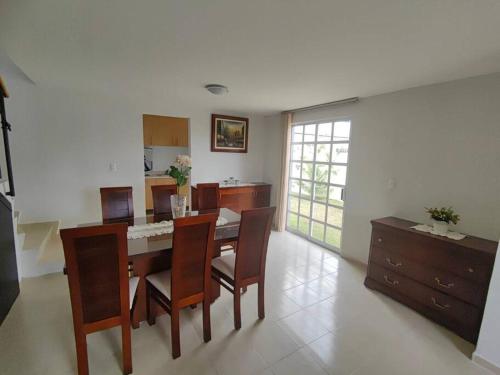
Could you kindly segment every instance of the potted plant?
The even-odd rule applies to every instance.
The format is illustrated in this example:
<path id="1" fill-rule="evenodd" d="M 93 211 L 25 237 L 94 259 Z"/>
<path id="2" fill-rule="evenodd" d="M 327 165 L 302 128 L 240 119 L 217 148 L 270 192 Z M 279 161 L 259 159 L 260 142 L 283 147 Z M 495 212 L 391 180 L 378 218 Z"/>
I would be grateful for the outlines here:
<path id="1" fill-rule="evenodd" d="M 174 195 L 170 195 L 173 218 L 181 217 L 185 216 L 186 208 L 187 197 L 183 195 L 179 194 L 179 188 L 185 185 L 188 181 L 189 176 L 191 169 L 191 160 L 190 156 L 186 155 L 177 155 L 175 165 L 171 166 L 165 173 L 170 176 L 176 180 L 178 194 Z"/>
<path id="2" fill-rule="evenodd" d="M 435 233 L 441 235 L 445 235 L 448 231 L 448 227 L 450 223 L 457 224 L 460 219 L 459 215 L 455 213 L 452 207 L 442 207 L 441 209 L 435 208 L 426 208 L 426 212 L 430 214 L 430 216 L 433 220 L 433 228 Z"/>

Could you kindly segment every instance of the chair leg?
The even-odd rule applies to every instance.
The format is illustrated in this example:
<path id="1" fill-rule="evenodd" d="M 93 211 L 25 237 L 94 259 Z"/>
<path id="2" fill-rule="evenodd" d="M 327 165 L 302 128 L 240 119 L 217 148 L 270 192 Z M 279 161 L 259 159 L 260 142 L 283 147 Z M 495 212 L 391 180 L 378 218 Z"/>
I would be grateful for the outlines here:
<path id="1" fill-rule="evenodd" d="M 258 315 L 260 319 L 264 319 L 265 317 L 265 303 L 264 286 L 265 284 L 263 280 L 258 282 Z"/>
<path id="2" fill-rule="evenodd" d="M 89 375 L 87 346 L 86 335 L 82 332 L 78 332 L 80 333 L 75 332 L 76 349 L 77 359 L 78 375 Z"/>
<path id="3" fill-rule="evenodd" d="M 132 364 L 131 341 L 131 331 L 129 322 L 125 322 L 125 324 L 122 324 L 122 346 L 123 368 L 123 375 L 127 375 L 132 373 Z"/>
<path id="4" fill-rule="evenodd" d="M 241 305 L 240 301 L 241 297 L 241 289 L 239 285 L 235 285 L 234 290 L 234 298 L 233 302 L 234 306 L 234 321 L 235 329 L 238 330 L 241 328 Z"/>
<path id="5" fill-rule="evenodd" d="M 134 314 L 137 301 L 137 296 L 134 296 L 132 307 L 130 311 L 130 320 L 132 328 L 137 329 L 141 326 L 140 325 L 134 318 Z"/>
<path id="6" fill-rule="evenodd" d="M 180 347 L 180 329 L 179 314 L 179 310 L 176 306 L 175 309 L 172 305 L 171 312 L 171 332 L 172 350 L 172 354 L 174 359 L 178 358 L 181 354 Z"/>
<path id="7" fill-rule="evenodd" d="M 210 300 L 209 298 L 205 298 L 203 302 L 203 326 L 204 342 L 209 342 L 211 339 L 211 331 L 210 304 Z"/>
<path id="8" fill-rule="evenodd" d="M 155 324 L 155 318 L 152 313 L 151 308 L 152 291 L 151 287 L 147 281 L 146 283 L 146 301 L 147 319 L 148 323 L 150 326 Z"/>

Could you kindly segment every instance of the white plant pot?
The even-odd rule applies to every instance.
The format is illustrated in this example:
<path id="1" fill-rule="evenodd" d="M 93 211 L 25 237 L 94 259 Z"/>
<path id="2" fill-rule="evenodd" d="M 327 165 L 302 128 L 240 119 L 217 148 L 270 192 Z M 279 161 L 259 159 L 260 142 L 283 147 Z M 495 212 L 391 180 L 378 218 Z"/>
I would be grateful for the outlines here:
<path id="1" fill-rule="evenodd" d="M 448 231 L 448 223 L 441 221 L 434 221 L 433 224 L 433 228 L 435 233 L 439 235 L 445 235 Z"/>

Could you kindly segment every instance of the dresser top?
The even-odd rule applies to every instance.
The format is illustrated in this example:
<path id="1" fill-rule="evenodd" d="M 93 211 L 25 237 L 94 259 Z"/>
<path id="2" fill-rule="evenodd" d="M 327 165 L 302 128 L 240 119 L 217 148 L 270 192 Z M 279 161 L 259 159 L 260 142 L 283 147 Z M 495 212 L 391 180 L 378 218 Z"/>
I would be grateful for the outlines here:
<path id="1" fill-rule="evenodd" d="M 418 234 L 424 236 L 438 240 L 484 252 L 494 256 L 497 250 L 498 242 L 467 235 L 467 237 L 462 240 L 453 240 L 443 236 L 434 235 L 430 233 L 418 231 L 410 227 L 420 224 L 415 222 L 395 217 L 383 217 L 385 218 L 376 219 L 371 221 L 372 225 L 380 225 Z"/>
<path id="2" fill-rule="evenodd" d="M 219 189 L 230 189 L 251 187 L 266 186 L 270 186 L 272 185 L 264 182 L 249 182 L 247 183 L 241 183 L 237 185 L 227 185 L 221 184 L 219 185 Z M 198 189 L 196 185 L 192 185 L 193 190 L 194 189 Z"/>

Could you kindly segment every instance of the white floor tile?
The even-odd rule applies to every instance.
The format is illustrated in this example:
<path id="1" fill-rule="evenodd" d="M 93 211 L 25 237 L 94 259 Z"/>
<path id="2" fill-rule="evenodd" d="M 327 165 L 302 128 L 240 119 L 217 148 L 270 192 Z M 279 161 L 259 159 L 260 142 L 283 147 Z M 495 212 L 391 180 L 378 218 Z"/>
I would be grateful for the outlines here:
<path id="1" fill-rule="evenodd" d="M 435 374 L 472 375 L 489 373 L 470 361 L 473 345 L 389 298 L 364 287 L 365 267 L 345 260 L 336 254 L 321 248 L 289 233 L 272 233 L 270 240 L 267 263 L 265 304 L 267 318 L 260 320 L 257 313 L 257 288 L 251 285 L 242 297 L 242 328 L 235 332 L 233 320 L 233 296 L 223 289 L 221 296 L 211 307 L 212 340 L 208 343 L 202 342 L 202 308 L 183 310 L 181 316 L 181 357 L 175 360 L 171 358 L 170 317 L 159 317 L 155 326 L 141 325 L 140 329 L 132 331 L 133 364 L 134 374 L 147 375 L 173 374 L 186 375 L 224 375 L 228 374 L 269 375 L 319 374 L 342 375 Z M 71 375 L 77 371 L 71 311 L 67 281 L 63 274 L 55 274 L 22 281 L 20 295 L 7 318 L 0 327 L 0 359 L 2 375 Z M 121 342 L 119 328 L 89 335 L 88 346 L 91 374 L 108 375 L 121 374 Z"/>

